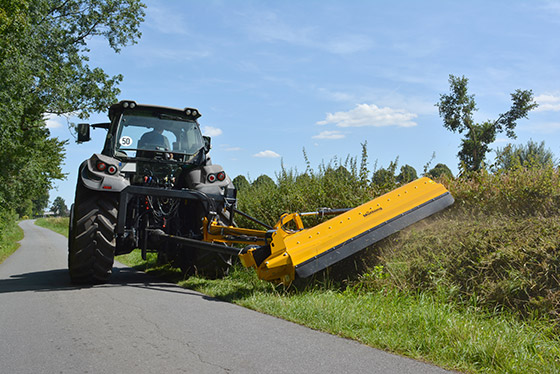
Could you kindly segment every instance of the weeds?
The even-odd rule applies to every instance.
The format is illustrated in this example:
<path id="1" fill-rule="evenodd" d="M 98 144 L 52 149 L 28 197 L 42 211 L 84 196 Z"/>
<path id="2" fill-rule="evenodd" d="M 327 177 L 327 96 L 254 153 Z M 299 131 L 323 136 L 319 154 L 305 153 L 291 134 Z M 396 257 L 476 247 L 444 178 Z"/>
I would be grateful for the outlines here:
<path id="1" fill-rule="evenodd" d="M 23 231 L 17 224 L 17 214 L 0 208 L 0 264 L 13 253 L 20 246 L 17 242 L 23 238 Z"/>

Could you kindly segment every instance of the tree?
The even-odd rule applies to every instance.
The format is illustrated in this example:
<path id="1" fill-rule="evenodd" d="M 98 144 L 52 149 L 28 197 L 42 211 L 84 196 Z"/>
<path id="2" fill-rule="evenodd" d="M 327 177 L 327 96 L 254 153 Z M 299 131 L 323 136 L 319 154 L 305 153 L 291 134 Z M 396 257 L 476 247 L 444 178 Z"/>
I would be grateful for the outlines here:
<path id="1" fill-rule="evenodd" d="M 48 206 L 49 200 L 49 194 L 47 190 L 46 192 L 42 194 L 36 198 L 32 200 L 33 204 L 33 215 L 35 216 L 42 215 L 44 211 Z"/>
<path id="2" fill-rule="evenodd" d="M 426 174 L 426 176 L 433 178 L 439 178 L 443 176 L 450 178 L 453 178 L 453 174 L 449 167 L 446 165 L 442 163 L 438 163 L 435 167 L 429 170 Z"/>
<path id="3" fill-rule="evenodd" d="M 398 175 L 396 180 L 397 182 L 402 184 L 410 182 L 418 178 L 415 168 L 407 164 L 408 165 L 403 165 L 400 170 L 400 174 Z"/>
<path id="4" fill-rule="evenodd" d="M 29 199 L 24 199 L 16 209 L 16 211 L 17 215 L 21 218 L 25 217 L 29 218 L 28 217 L 32 216 L 33 210 L 33 202 Z"/>
<path id="5" fill-rule="evenodd" d="M 530 139 L 526 145 L 515 145 L 509 144 L 502 149 L 498 149 L 497 152 L 495 167 L 498 170 L 510 170 L 520 167 L 524 168 L 554 166 L 556 162 L 553 152 L 549 149 L 545 148 L 545 142 L 538 143 L 531 140 Z"/>
<path id="6" fill-rule="evenodd" d="M 256 187 L 266 187 L 264 186 L 272 187 L 276 187 L 276 184 L 273 179 L 268 176 L 264 174 L 260 176 L 251 184 Z"/>
<path id="7" fill-rule="evenodd" d="M 20 0 L 16 1 L 2 0 L 0 4 L 0 150 L 0 207 L 13 210 L 24 199 L 37 200 L 51 188 L 53 180 L 64 178 L 61 167 L 64 156 L 65 141 L 50 137 L 50 131 L 45 127 L 44 115 L 48 113 L 56 114 L 75 113 L 81 118 L 86 118 L 91 112 L 105 110 L 116 98 L 119 92 L 117 85 L 122 79 L 121 75 L 110 77 L 101 69 L 88 66 L 88 40 L 95 38 L 105 38 L 116 53 L 123 46 L 133 43 L 140 37 L 139 26 L 144 17 L 143 4 L 138 0 Z"/>
<path id="8" fill-rule="evenodd" d="M 232 182 L 237 190 L 240 191 L 246 190 L 246 189 L 250 187 L 250 184 L 246 178 L 242 175 L 239 175 L 235 177 Z"/>
<path id="9" fill-rule="evenodd" d="M 519 119 L 528 117 L 528 113 L 539 105 L 533 99 L 533 94 L 531 90 L 517 90 L 511 94 L 512 105 L 509 111 L 499 115 L 497 119 L 493 121 L 489 120 L 482 123 L 475 123 L 473 119 L 473 113 L 478 110 L 473 95 L 468 95 L 468 79 L 464 77 L 457 77 L 449 75 L 450 94 L 440 95 L 440 100 L 436 105 L 439 109 L 439 113 L 444 122 L 444 127 L 451 131 L 461 134 L 465 131 L 465 136 L 461 141 L 461 148 L 458 154 L 460 162 L 460 167 L 464 167 L 468 171 L 473 171 L 481 169 L 491 143 L 495 141 L 498 133 L 506 132 L 507 137 L 516 138 L 514 130 Z"/>
<path id="10" fill-rule="evenodd" d="M 58 196 L 54 200 L 50 210 L 56 215 L 54 216 L 64 216 L 68 215 L 68 209 L 65 203 L 65 201 L 62 197 Z"/>

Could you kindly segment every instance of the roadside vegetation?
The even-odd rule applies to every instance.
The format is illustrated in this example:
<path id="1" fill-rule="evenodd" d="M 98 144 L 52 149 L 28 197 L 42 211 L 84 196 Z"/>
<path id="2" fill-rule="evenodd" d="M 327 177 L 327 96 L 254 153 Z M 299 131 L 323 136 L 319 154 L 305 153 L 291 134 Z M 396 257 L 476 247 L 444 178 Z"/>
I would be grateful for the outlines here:
<path id="1" fill-rule="evenodd" d="M 16 243 L 22 236 L 22 231 L 17 225 L 17 220 L 42 215 L 49 202 L 49 193 L 55 181 L 66 178 L 62 170 L 67 141 L 52 137 L 46 123 L 47 115 L 75 115 L 84 120 L 92 113 L 106 110 L 108 106 L 116 101 L 120 91 L 117 86 L 123 79 L 122 75 L 109 76 L 101 68 L 88 64 L 90 51 L 86 43 L 93 38 L 106 41 L 115 52 L 128 45 L 136 43 L 141 35 L 139 28 L 144 19 L 144 4 L 138 0 L 62 1 L 36 0 L 0 1 L 0 150 L 0 162 L 3 166 L 0 173 L 0 263 L 18 247 Z M 67 215 L 67 209 L 62 198 L 56 197 L 50 210 L 59 215 Z"/>
<path id="2" fill-rule="evenodd" d="M 18 243 L 23 237 L 23 231 L 17 224 L 17 214 L 4 211 L 0 210 L 0 263 L 1 263 L 20 247 Z"/>
<path id="3" fill-rule="evenodd" d="M 457 201 L 452 207 L 397 234 L 309 279 L 300 280 L 287 289 L 257 279 L 253 271 L 236 266 L 225 279 L 213 280 L 196 277 L 184 278 L 179 269 L 158 265 L 156 255 L 150 254 L 144 262 L 138 252 L 116 258 L 121 262 L 209 295 L 320 330 L 357 340 L 366 344 L 452 369 L 485 373 L 560 373 L 560 315 L 559 259 L 560 227 L 560 175 L 553 161 L 522 165 L 516 161 L 516 167 L 504 168 L 496 164 L 491 172 L 483 170 L 456 178 L 444 171 L 437 179 L 451 191 Z M 308 211 L 325 206 L 336 208 L 354 206 L 407 182 L 411 170 L 407 167 L 397 168 L 397 159 L 386 168 L 367 171 L 367 150 L 364 144 L 362 159 L 335 160 L 314 170 L 309 165 L 304 172 L 282 169 L 275 179 L 263 176 L 251 182 L 240 176 L 234 182 L 239 187 L 239 208 L 267 223 L 272 223 L 284 211 Z M 433 168 L 424 167 L 427 175 L 446 169 L 440 164 Z M 57 224 L 67 231 L 67 220 L 59 220 Z M 240 219 L 238 223 L 243 226 L 254 225 Z"/>
<path id="4" fill-rule="evenodd" d="M 68 237 L 69 217 L 50 217 L 48 218 L 38 218 L 35 222 L 36 225 L 46 228 Z"/>

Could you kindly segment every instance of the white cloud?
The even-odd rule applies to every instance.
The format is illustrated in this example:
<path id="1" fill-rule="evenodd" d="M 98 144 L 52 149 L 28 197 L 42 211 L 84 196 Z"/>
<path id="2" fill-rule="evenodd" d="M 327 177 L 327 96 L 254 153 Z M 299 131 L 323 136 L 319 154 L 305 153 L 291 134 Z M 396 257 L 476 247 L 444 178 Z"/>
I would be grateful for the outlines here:
<path id="1" fill-rule="evenodd" d="M 332 140 L 336 139 L 340 139 L 345 138 L 345 135 L 341 133 L 338 131 L 323 131 L 320 133 L 312 137 L 314 139 L 332 139 Z"/>
<path id="2" fill-rule="evenodd" d="M 221 129 L 209 126 L 203 126 L 202 129 L 203 134 L 207 136 L 214 137 L 221 135 L 223 132 Z"/>
<path id="3" fill-rule="evenodd" d="M 355 108 L 345 112 L 327 113 L 326 119 L 322 121 L 318 121 L 317 124 L 324 125 L 332 123 L 339 127 L 362 127 L 366 126 L 379 127 L 387 126 L 410 127 L 418 125 L 411 120 L 416 118 L 417 114 L 411 113 L 401 109 L 394 109 L 387 107 L 380 108 L 373 104 L 358 104 Z"/>
<path id="4" fill-rule="evenodd" d="M 63 127 L 63 124 L 61 123 L 62 117 L 52 114 L 44 114 L 44 118 L 46 125 L 47 128 L 51 129 Z"/>
<path id="5" fill-rule="evenodd" d="M 536 109 L 536 111 L 560 111 L 560 96 L 550 95 L 549 95 L 543 94 L 545 95 L 540 95 L 536 97 L 535 96 L 535 100 L 539 105 Z"/>
<path id="6" fill-rule="evenodd" d="M 243 149 L 239 147 L 229 147 L 225 149 L 225 151 L 232 152 L 236 151 L 240 151 Z"/>
<path id="7" fill-rule="evenodd" d="M 266 151 L 262 151 L 253 155 L 253 157 L 264 158 L 277 158 L 281 157 L 279 154 L 273 151 L 269 150 L 264 150 Z"/>

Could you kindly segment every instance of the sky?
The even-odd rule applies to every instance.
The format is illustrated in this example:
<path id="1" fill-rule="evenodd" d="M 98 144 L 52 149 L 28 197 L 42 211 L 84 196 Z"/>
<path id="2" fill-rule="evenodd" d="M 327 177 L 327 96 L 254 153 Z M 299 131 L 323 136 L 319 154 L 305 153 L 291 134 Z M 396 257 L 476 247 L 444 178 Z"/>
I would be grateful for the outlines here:
<path id="1" fill-rule="evenodd" d="M 469 93 L 474 94 L 478 110 L 473 118 L 478 122 L 495 119 L 511 107 L 511 94 L 517 89 L 531 89 L 539 106 L 527 119 L 519 120 L 516 128 L 517 140 L 500 133 L 492 149 L 504 148 L 508 143 L 525 144 L 530 140 L 544 143 L 556 156 L 560 157 L 560 1 L 434 1 L 364 1 L 356 0 L 284 1 L 220 0 L 216 1 L 146 0 L 146 20 L 141 26 L 142 37 L 138 43 L 114 53 L 103 39 L 90 39 L 90 66 L 102 67 L 110 75 L 123 74 L 119 100 L 181 108 L 196 107 L 203 114 L 199 121 L 204 134 L 212 137 L 212 163 L 222 165 L 231 178 L 241 174 L 253 181 L 263 173 L 273 178 L 283 168 L 304 172 L 306 168 L 305 152 L 312 168 L 352 157 L 360 158 L 363 144 L 367 142 L 370 170 L 387 166 L 398 157 L 398 169 L 408 163 L 421 174 L 426 164 L 445 163 L 457 174 L 461 135 L 446 130 L 435 105 L 442 94 L 449 93 L 449 74 L 469 78 Z M 79 163 L 101 150 L 106 131 L 101 129 L 92 130 L 92 142 L 77 144 L 68 128 L 68 122 L 80 122 L 76 117 L 48 117 L 47 124 L 53 137 L 69 139 L 63 171 L 68 174 L 66 180 L 56 181 L 49 200 L 61 195 L 69 207 L 73 200 Z M 107 112 L 91 115 L 89 123 L 107 122 Z M 489 162 L 494 161 L 495 151 L 488 154 Z"/>

